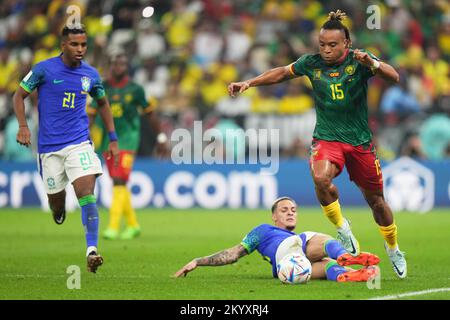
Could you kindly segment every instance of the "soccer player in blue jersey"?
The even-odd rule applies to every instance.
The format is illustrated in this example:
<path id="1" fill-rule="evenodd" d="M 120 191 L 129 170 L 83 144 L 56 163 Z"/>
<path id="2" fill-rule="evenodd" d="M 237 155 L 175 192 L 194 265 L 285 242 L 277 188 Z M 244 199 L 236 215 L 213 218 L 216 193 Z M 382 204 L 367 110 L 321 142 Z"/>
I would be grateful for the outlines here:
<path id="1" fill-rule="evenodd" d="M 304 232 L 297 234 L 293 232 L 297 223 L 297 206 L 294 200 L 288 197 L 283 197 L 276 200 L 272 206 L 272 220 L 275 225 L 263 224 L 259 225 L 247 234 L 240 244 L 212 255 L 194 259 L 174 274 L 175 277 L 183 276 L 200 266 L 219 266 L 233 263 L 242 257 L 251 253 L 256 250 L 271 264 L 273 277 L 277 277 L 277 263 L 285 256 L 290 253 L 299 252 L 303 254 L 310 260 L 312 267 L 312 279 L 325 279 L 340 282 L 351 282 L 366 281 L 378 274 L 379 268 L 373 266 L 379 263 L 379 258 L 375 255 L 364 252 L 355 257 L 349 254 L 339 242 L 328 235 L 314 232 Z M 356 270 L 344 267 L 358 264 L 366 267 Z"/>
<path id="2" fill-rule="evenodd" d="M 94 192 L 96 177 L 102 174 L 102 167 L 90 140 L 86 110 L 86 101 L 88 94 L 98 102 L 100 114 L 109 133 L 109 156 L 118 160 L 118 143 L 113 120 L 99 73 L 83 60 L 87 47 L 87 35 L 82 25 L 71 28 L 67 26 L 62 30 L 61 55 L 36 64 L 21 82 L 13 98 L 14 109 L 19 125 L 16 142 L 27 147 L 31 145 L 30 131 L 25 117 L 24 100 L 33 90 L 38 89 L 39 132 L 38 137 L 38 169 L 44 183 L 54 221 L 61 225 L 65 219 L 65 189 L 68 183 L 72 184 L 80 205 L 87 246 L 86 254 L 88 271 L 94 273 L 103 262 L 103 257 L 97 252 L 99 219 Z"/>

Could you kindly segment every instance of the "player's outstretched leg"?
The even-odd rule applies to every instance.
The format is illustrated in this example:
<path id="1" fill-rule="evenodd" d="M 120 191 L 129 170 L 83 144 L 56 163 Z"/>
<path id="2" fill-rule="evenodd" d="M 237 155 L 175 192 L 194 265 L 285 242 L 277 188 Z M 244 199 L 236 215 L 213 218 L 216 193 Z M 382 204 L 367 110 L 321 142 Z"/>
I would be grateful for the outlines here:
<path id="1" fill-rule="evenodd" d="M 316 194 L 322 208 L 324 214 L 330 222 L 334 224 L 338 232 L 337 238 L 351 255 L 355 256 L 359 255 L 359 244 L 352 232 L 349 221 L 343 217 L 338 196 L 338 188 L 331 182 L 341 171 L 336 163 L 329 160 L 319 160 L 313 155 L 311 159 L 311 172 L 315 187 Z M 341 150 L 335 150 L 338 155 Z M 322 148 L 326 148 L 323 145 Z"/>
<path id="2" fill-rule="evenodd" d="M 49 206 L 52 212 L 53 219 L 55 223 L 59 225 L 63 223 L 66 217 L 65 202 L 66 194 L 65 190 L 62 190 L 62 191 L 55 194 L 48 194 L 49 204 Z"/>
<path id="3" fill-rule="evenodd" d="M 337 263 L 342 266 L 355 265 L 360 265 L 367 266 L 374 265 L 378 264 L 380 260 L 379 257 L 373 254 L 365 252 L 361 252 L 358 256 L 353 256 L 349 254 L 340 242 L 334 239 L 330 239 L 325 242 L 323 246 L 325 254 L 332 259 L 336 260 Z"/>
<path id="4" fill-rule="evenodd" d="M 400 251 L 398 243 L 397 227 L 391 210 L 384 198 L 382 190 L 373 191 L 363 190 L 365 198 L 372 210 L 374 218 L 379 227 L 379 230 L 385 241 L 385 247 L 393 269 L 396 275 L 401 279 L 407 278 L 407 264 L 404 253 Z"/>
<path id="5" fill-rule="evenodd" d="M 357 270 L 349 269 L 344 267 L 337 264 L 336 261 L 332 260 L 326 264 L 325 271 L 326 269 L 326 276 L 327 280 L 341 282 L 360 282 L 367 281 L 372 278 L 379 274 L 379 270 L 378 266 L 370 266 Z"/>
<path id="6" fill-rule="evenodd" d="M 362 252 L 357 256 L 355 257 L 347 253 L 344 254 L 338 257 L 337 262 L 338 264 L 342 266 L 357 265 L 369 266 L 376 265 L 380 262 L 380 258 L 376 255 L 366 252 Z"/>

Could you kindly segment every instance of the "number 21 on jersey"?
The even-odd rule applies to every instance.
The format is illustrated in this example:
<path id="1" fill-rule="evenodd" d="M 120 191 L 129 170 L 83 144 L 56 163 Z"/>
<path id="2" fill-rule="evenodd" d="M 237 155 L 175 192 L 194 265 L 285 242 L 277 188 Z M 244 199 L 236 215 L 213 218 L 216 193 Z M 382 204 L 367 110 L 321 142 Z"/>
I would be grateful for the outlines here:
<path id="1" fill-rule="evenodd" d="M 73 108 L 75 107 L 74 104 L 76 93 L 64 92 L 65 97 L 63 98 L 62 107 L 65 108 Z"/>
<path id="2" fill-rule="evenodd" d="M 330 84 L 331 92 L 332 92 L 332 96 L 333 100 L 339 99 L 338 100 L 344 99 L 344 93 L 342 89 L 341 88 L 342 83 L 338 83 L 334 84 Z"/>

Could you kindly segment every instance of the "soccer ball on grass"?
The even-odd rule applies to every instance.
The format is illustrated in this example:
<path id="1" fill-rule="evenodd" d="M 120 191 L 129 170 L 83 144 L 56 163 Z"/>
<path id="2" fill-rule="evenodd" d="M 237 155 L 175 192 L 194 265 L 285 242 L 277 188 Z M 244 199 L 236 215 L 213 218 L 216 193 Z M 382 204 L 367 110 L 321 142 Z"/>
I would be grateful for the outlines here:
<path id="1" fill-rule="evenodd" d="M 281 259 L 277 265 L 277 269 L 278 277 L 280 281 L 286 284 L 306 284 L 310 280 L 312 272 L 312 267 L 310 261 L 306 257 L 306 256 L 300 253 L 291 253 L 293 254 L 288 254 Z"/>

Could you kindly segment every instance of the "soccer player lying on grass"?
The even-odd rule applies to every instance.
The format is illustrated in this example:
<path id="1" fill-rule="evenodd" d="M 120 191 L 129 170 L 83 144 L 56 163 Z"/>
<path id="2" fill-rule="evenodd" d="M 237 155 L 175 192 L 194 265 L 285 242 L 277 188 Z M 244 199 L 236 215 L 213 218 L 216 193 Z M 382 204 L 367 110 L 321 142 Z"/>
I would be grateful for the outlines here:
<path id="1" fill-rule="evenodd" d="M 194 259 L 174 274 L 175 277 L 185 276 L 199 266 L 219 266 L 233 263 L 242 257 L 251 253 L 256 249 L 272 266 L 273 277 L 277 277 L 277 264 L 287 253 L 299 252 L 305 254 L 312 264 L 312 279 L 324 279 L 341 282 L 351 282 L 366 281 L 376 276 L 380 270 L 375 266 L 381 260 L 375 255 L 363 252 L 356 257 L 349 254 L 338 241 L 328 235 L 314 232 L 305 232 L 298 234 L 293 232 L 297 223 L 297 206 L 294 200 L 288 197 L 283 197 L 276 200 L 272 206 L 272 219 L 275 225 L 262 224 L 252 230 L 238 245 L 209 256 Z M 361 269 L 355 270 L 344 267 L 356 264 L 366 266 Z"/>

